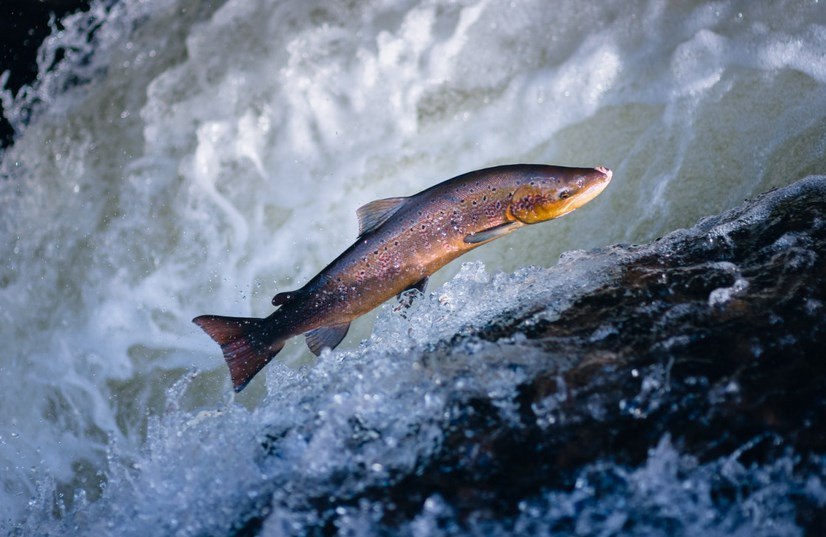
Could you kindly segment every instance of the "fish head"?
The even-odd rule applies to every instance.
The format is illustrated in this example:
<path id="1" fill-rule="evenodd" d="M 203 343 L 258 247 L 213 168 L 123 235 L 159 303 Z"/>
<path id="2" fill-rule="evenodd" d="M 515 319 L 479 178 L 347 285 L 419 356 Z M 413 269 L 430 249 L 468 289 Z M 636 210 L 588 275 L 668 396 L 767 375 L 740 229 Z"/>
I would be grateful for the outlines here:
<path id="1" fill-rule="evenodd" d="M 529 181 L 517 188 L 511 197 L 507 211 L 509 219 L 528 224 L 538 223 L 560 217 L 582 206 L 592 200 L 604 190 L 612 178 L 612 171 L 602 166 L 594 168 L 571 168 L 549 167 L 547 172 L 532 175 Z"/>

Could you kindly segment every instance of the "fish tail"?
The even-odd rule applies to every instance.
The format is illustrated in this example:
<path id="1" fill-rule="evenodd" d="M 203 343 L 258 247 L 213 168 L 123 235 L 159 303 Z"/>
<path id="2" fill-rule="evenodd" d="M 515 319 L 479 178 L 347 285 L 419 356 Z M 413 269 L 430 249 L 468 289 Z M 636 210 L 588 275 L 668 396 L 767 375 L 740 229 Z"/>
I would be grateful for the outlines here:
<path id="1" fill-rule="evenodd" d="M 214 315 L 203 315 L 192 319 L 194 323 L 204 330 L 208 335 L 220 345 L 225 359 L 229 368 L 232 381 L 235 392 L 240 392 L 250 381 L 284 346 L 285 339 L 281 339 L 271 342 L 266 330 L 267 324 L 265 319 L 253 318 L 226 317 Z"/>

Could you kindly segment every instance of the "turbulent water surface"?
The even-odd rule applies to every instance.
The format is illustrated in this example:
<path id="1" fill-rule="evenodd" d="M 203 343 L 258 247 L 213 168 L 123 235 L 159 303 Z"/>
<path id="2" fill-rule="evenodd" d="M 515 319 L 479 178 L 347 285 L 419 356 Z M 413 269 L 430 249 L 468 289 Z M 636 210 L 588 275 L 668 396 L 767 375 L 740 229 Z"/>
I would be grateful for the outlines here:
<path id="1" fill-rule="evenodd" d="M 434 424 L 445 403 L 417 359 L 417 350 L 487 321 L 526 299 L 564 305 L 572 293 L 598 287 L 606 275 L 599 267 L 567 273 L 522 268 L 553 266 L 563 251 L 626 242 L 646 242 L 768 190 L 826 170 L 826 6 L 816 0 L 764 2 L 401 1 L 349 2 L 237 0 L 94 1 L 89 12 L 73 16 L 42 45 L 40 78 L 18 94 L 0 93 L 17 137 L 0 161 L 0 407 L 0 529 L 21 534 L 81 532 L 118 535 L 227 533 L 238 505 L 255 504 L 263 482 L 311 495 L 332 473 L 368 467 L 378 483 L 388 468 L 409 467 L 441 442 Z M 516 161 L 611 167 L 615 178 L 600 198 L 560 221 L 535 226 L 473 252 L 468 266 L 451 265 L 430 282 L 433 295 L 408 316 L 386 305 L 376 317 L 357 321 L 341 348 L 314 364 L 302 341 L 291 345 L 239 396 L 233 396 L 219 349 L 189 321 L 200 313 L 264 316 L 274 293 L 299 287 L 353 241 L 357 231 L 355 209 L 372 199 L 411 194 L 467 170 Z M 689 506 L 673 516 L 688 530 L 721 518 L 704 496 L 690 495 L 732 468 L 725 460 L 702 463 L 684 456 L 664 437 L 637 469 L 598 464 L 588 474 L 615 484 L 604 496 L 587 487 L 544 491 L 524 505 L 525 531 L 542 529 L 540 522 L 583 508 L 593 515 L 570 532 L 611 532 L 622 527 L 622 514 L 652 504 Z M 298 533 L 314 524 L 303 507 L 266 496 L 273 515 L 259 530 L 267 534 Z M 797 485 L 781 462 L 750 473 L 767 498 L 779 498 L 798 485 L 817 495 L 819 483 Z M 405 529 L 414 534 L 434 533 L 456 516 L 451 505 L 434 495 Z M 357 416 L 380 424 L 375 451 L 349 451 L 340 424 Z M 506 400 L 520 379 L 481 366 L 478 385 Z M 305 431 L 279 442 L 280 457 L 259 461 L 262 426 Z M 720 532 L 751 531 L 745 522 L 764 505 L 757 500 L 715 526 Z M 371 531 L 368 505 L 351 518 L 343 507 L 339 529 Z M 780 503 L 778 533 L 796 534 L 795 516 Z"/>

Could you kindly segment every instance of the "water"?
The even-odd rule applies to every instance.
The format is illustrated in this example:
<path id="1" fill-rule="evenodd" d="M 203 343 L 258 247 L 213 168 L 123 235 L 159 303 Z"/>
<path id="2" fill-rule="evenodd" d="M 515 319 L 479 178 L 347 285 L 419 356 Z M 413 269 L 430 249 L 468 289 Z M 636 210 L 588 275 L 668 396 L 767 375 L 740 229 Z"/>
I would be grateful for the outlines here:
<path id="1" fill-rule="evenodd" d="M 525 300 L 554 299 L 560 309 L 575 290 L 570 281 L 533 286 L 539 266 L 553 266 L 562 252 L 621 242 L 645 242 L 741 202 L 745 198 L 826 169 L 826 8 L 819 2 L 606 2 L 585 6 L 578 2 L 414 2 L 393 1 L 353 3 L 160 0 L 155 2 L 97 3 L 44 43 L 40 80 L 17 97 L 4 93 L 4 109 L 19 135 L 0 162 L 0 336 L 7 344 L 0 353 L 0 528 L 60 533 L 75 524 L 102 534 L 225 532 L 233 516 L 223 510 L 254 503 L 255 486 L 320 487 L 327 473 L 367 462 L 379 484 L 386 467 L 406 468 L 433 444 L 441 393 L 408 354 L 419 342 L 445 339 Z M 355 238 L 355 208 L 378 197 L 408 195 L 467 170 L 514 161 L 611 167 L 615 178 L 603 195 L 569 217 L 521 231 L 462 258 L 479 264 L 449 266 L 430 282 L 433 295 L 406 318 L 386 306 L 379 317 L 359 320 L 340 348 L 309 369 L 292 369 L 311 360 L 301 341 L 290 345 L 244 393 L 233 399 L 219 350 L 189 319 L 199 314 L 266 315 L 272 294 L 301 286 Z M 662 495 L 677 503 L 680 479 L 701 486 L 724 462 L 701 464 L 683 460 L 665 438 L 644 468 L 618 477 L 629 490 L 651 486 L 639 501 L 646 505 Z M 337 431 L 354 414 L 371 421 L 384 434 L 371 453 L 338 450 Z M 299 433 L 281 443 L 283 465 L 255 461 L 262 426 L 312 428 L 312 445 Z M 280 511 L 265 523 L 268 534 L 307 523 L 299 508 L 276 502 Z M 410 532 L 427 533 L 451 509 L 434 497 Z M 701 493 L 692 507 L 722 534 L 728 515 L 710 512 Z M 504 406 L 516 379 L 498 374 L 477 381 L 501 393 Z M 575 491 L 559 503 L 550 491 L 543 506 L 598 501 Z M 352 513 L 352 527 L 371 527 L 369 505 Z M 583 288 L 599 286 L 602 271 L 592 270 L 576 281 Z M 668 460 L 680 460 L 688 475 L 656 470 Z M 768 475 L 784 475 L 784 468 L 760 468 Z M 397 447 L 413 428 L 417 437 Z M 794 534 L 793 518 L 780 520 Z"/>

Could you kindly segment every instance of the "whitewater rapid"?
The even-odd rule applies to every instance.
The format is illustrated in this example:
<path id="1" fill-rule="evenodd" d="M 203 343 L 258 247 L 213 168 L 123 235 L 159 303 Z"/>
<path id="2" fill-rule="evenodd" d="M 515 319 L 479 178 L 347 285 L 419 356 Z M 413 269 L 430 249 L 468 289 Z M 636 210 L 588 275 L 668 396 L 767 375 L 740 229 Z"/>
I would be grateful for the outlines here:
<path id="1" fill-rule="evenodd" d="M 377 198 L 409 195 L 462 172 L 503 163 L 532 162 L 613 168 L 615 180 L 599 199 L 561 220 L 524 230 L 461 259 L 476 262 L 454 279 L 460 265 L 454 263 L 431 280 L 433 292 L 457 296 L 450 303 L 463 323 L 500 311 L 526 291 L 498 271 L 529 279 L 529 266 L 552 267 L 563 251 L 650 240 L 763 192 L 826 169 L 826 8 L 817 1 L 603 2 L 393 1 L 360 2 L 159 0 L 132 2 L 93 2 L 91 11 L 70 17 L 44 44 L 40 79 L 20 94 L 1 93 L 7 116 L 19 133 L 0 161 L 0 308 L 0 528 L 24 532 L 93 503 L 137 472 L 139 482 L 159 482 L 143 472 L 168 471 L 153 464 L 153 452 L 172 453 L 172 437 L 184 435 L 179 448 L 217 450 L 215 480 L 256 480 L 250 457 L 261 416 L 272 416 L 286 382 L 322 398 L 316 375 L 289 367 L 313 362 L 301 342 L 294 343 L 240 396 L 234 399 L 218 348 L 189 321 L 200 313 L 266 316 L 274 293 L 298 288 L 353 241 L 357 231 L 355 209 Z M 410 343 L 392 334 L 407 333 L 417 341 L 446 338 L 464 326 L 438 316 L 405 321 L 386 313 L 374 328 L 374 316 L 360 320 L 330 362 L 404 351 Z M 160 497 L 195 504 L 200 492 L 185 481 Z M 497 299 L 477 300 L 478 287 L 498 284 L 504 285 Z M 186 474 L 185 455 L 168 455 L 175 472 Z M 305 420 L 303 411 L 287 409 L 281 420 Z M 416 375 L 403 360 L 397 375 Z M 677 458 L 666 442 L 657 453 Z M 597 272 L 582 285 L 599 285 Z"/>

